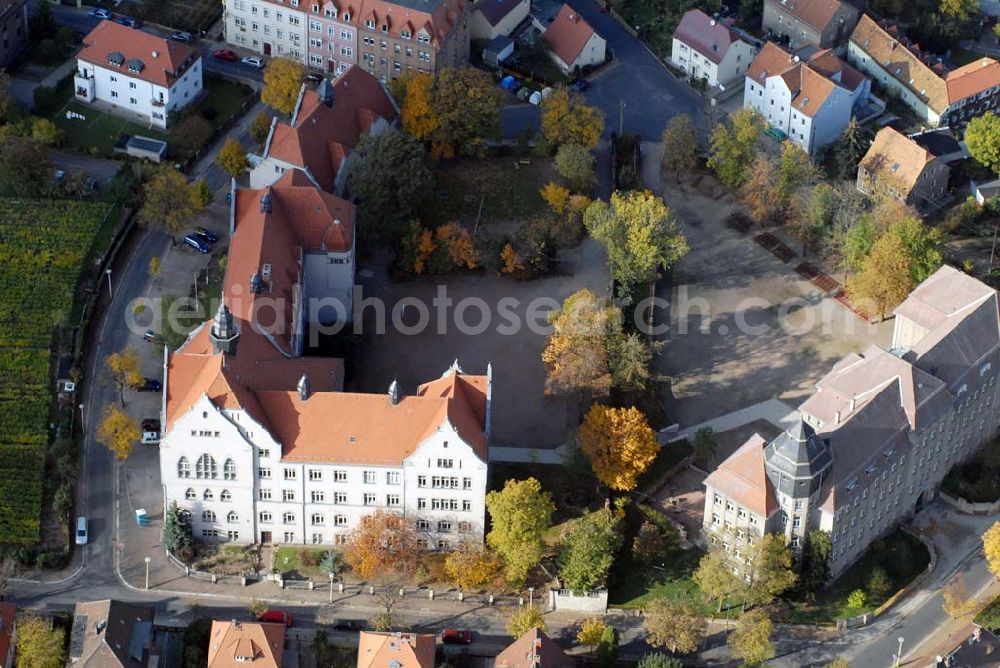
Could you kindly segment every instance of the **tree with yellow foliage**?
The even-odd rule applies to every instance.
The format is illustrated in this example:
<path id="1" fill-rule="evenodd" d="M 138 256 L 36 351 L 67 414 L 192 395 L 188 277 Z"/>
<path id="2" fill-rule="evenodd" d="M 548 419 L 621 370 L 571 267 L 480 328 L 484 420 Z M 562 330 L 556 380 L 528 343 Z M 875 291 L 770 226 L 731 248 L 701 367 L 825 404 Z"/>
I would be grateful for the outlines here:
<path id="1" fill-rule="evenodd" d="M 246 171 L 249 165 L 246 152 L 237 140 L 231 136 L 228 136 L 222 148 L 216 158 L 216 162 L 230 177 L 235 178 L 239 176 Z"/>
<path id="2" fill-rule="evenodd" d="M 438 227 L 435 232 L 438 242 L 446 248 L 455 267 L 462 268 L 475 269 L 478 265 L 478 252 L 474 245 L 471 235 L 468 230 L 460 226 L 455 221 Z"/>
<path id="3" fill-rule="evenodd" d="M 553 182 L 549 182 L 539 191 L 542 197 L 550 207 L 555 214 L 564 214 L 570 197 L 570 190 Z"/>
<path id="4" fill-rule="evenodd" d="M 964 617 L 970 617 L 978 611 L 975 599 L 971 596 L 966 585 L 963 575 L 959 572 L 945 587 L 943 593 L 942 608 L 947 614 L 956 619 L 960 619 Z"/>
<path id="5" fill-rule="evenodd" d="M 532 629 L 537 628 L 543 631 L 547 630 L 547 625 L 540 609 L 534 605 L 525 605 L 515 609 L 508 621 L 507 626 L 508 631 L 514 638 L 519 638 Z"/>
<path id="6" fill-rule="evenodd" d="M 555 395 L 581 394 L 595 396 L 602 396 L 607 394 L 612 384 L 612 376 L 609 359 L 612 339 L 620 333 L 622 318 L 620 310 L 585 288 L 567 297 L 560 309 L 551 313 L 548 319 L 554 330 L 541 357 L 547 368 L 545 388 L 546 394 Z"/>
<path id="7" fill-rule="evenodd" d="M 433 79 L 429 74 L 417 73 L 408 78 L 402 102 L 401 115 L 402 124 L 405 131 L 416 139 L 423 141 L 430 140 L 440 125 L 440 120 L 434 106 L 432 97 Z"/>
<path id="8" fill-rule="evenodd" d="M 302 81 L 304 70 L 301 64 L 287 58 L 273 58 L 265 70 L 263 78 L 264 86 L 261 96 L 262 101 L 281 113 L 289 115 L 294 111 L 302 86 Z"/>
<path id="9" fill-rule="evenodd" d="M 140 361 L 137 349 L 133 346 L 129 346 L 124 351 L 113 353 L 106 358 L 105 363 L 118 390 L 121 406 L 125 407 L 124 389 L 143 383 L 143 377 L 140 370 Z"/>
<path id="10" fill-rule="evenodd" d="M 494 586 L 502 583 L 502 575 L 503 563 L 499 555 L 488 547 L 471 541 L 463 543 L 458 549 L 448 554 L 445 560 L 445 571 L 449 578 L 462 589 L 471 589 Z"/>
<path id="11" fill-rule="evenodd" d="M 851 300 L 855 307 L 870 316 L 878 316 L 881 320 L 886 313 L 903 301 L 916 285 L 910 273 L 910 262 L 906 247 L 902 238 L 895 234 L 885 234 L 876 241 L 867 257 L 862 261 L 860 269 L 848 282 L 847 289 Z"/>
<path id="12" fill-rule="evenodd" d="M 139 422 L 127 415 L 118 407 L 110 403 L 105 410 L 98 429 L 98 439 L 104 443 L 116 456 L 120 460 L 126 459 L 130 453 L 134 443 L 139 439 Z"/>
<path id="13" fill-rule="evenodd" d="M 521 260 L 518 254 L 511 243 L 507 242 L 501 251 L 501 263 L 500 274 L 513 274 L 523 268 Z"/>
<path id="14" fill-rule="evenodd" d="M 982 536 L 983 548 L 987 561 L 989 569 L 995 576 L 1000 577 L 1000 520 L 991 526 Z"/>
<path id="15" fill-rule="evenodd" d="M 578 97 L 572 95 L 565 89 L 560 89 L 541 102 L 541 127 L 543 136 L 550 145 L 556 147 L 569 143 L 578 144 L 587 149 L 595 148 L 605 128 L 604 114 L 599 109 L 582 103 Z"/>
<path id="16" fill-rule="evenodd" d="M 579 430 L 580 449 L 590 462 L 598 479 L 612 489 L 620 491 L 630 491 L 635 489 L 639 477 L 655 459 L 659 449 L 654 433 L 644 415 L 636 408 L 615 408 L 597 404 L 588 411 Z"/>
<path id="17" fill-rule="evenodd" d="M 599 643 L 607 625 L 601 617 L 592 617 L 584 620 L 581 625 L 576 637 L 578 643 L 590 648 L 590 652 L 593 653 L 594 649 Z"/>

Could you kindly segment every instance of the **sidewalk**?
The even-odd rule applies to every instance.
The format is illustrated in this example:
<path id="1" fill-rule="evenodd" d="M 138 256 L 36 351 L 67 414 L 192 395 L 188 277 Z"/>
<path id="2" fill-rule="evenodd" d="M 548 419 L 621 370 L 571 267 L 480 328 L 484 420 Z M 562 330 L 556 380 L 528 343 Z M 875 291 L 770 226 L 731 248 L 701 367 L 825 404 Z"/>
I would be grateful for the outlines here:
<path id="1" fill-rule="evenodd" d="M 710 420 L 681 429 L 670 442 L 691 438 L 699 430 L 707 427 L 718 433 L 728 431 L 757 420 L 762 419 L 782 429 L 786 429 L 798 420 L 798 411 L 777 399 L 767 400 Z"/>

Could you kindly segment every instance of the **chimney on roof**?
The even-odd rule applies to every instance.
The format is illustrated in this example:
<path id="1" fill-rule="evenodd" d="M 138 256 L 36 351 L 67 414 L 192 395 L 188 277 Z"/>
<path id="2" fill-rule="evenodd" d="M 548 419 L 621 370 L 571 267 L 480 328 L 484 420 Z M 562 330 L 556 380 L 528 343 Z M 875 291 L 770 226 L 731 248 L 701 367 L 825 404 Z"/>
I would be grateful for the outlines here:
<path id="1" fill-rule="evenodd" d="M 151 55 L 153 59 L 159 58 L 158 57 L 158 53 L 156 50 L 152 50 Z"/>
<path id="2" fill-rule="evenodd" d="M 397 380 L 394 379 L 390 385 L 388 390 L 388 394 L 391 405 L 395 406 L 399 404 L 400 397 L 399 394 L 399 388 Z"/>
<path id="3" fill-rule="evenodd" d="M 260 200 L 260 212 L 264 214 L 272 214 L 272 203 L 270 191 L 266 192 Z"/>
<path id="4" fill-rule="evenodd" d="M 239 333 L 231 313 L 225 303 L 222 301 L 213 320 L 209 333 L 209 339 L 215 353 L 225 353 L 231 355 L 236 355 L 239 337 Z"/>
<path id="5" fill-rule="evenodd" d="M 303 373 L 297 384 L 297 389 L 300 401 L 306 401 L 310 395 L 310 386 L 308 377 L 306 373 Z"/>

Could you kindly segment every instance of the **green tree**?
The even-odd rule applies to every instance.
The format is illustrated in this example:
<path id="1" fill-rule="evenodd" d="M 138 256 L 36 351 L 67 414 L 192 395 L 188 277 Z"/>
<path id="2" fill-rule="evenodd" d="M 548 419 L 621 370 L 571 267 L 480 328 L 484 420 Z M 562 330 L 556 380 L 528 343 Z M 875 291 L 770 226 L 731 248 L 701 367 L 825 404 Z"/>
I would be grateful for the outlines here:
<path id="1" fill-rule="evenodd" d="M 857 274 L 850 278 L 847 284 L 847 290 L 854 305 L 869 315 L 884 318 L 885 314 L 905 299 L 915 286 L 911 273 L 911 267 L 903 241 L 899 235 L 887 234 L 876 240 L 871 251 L 863 261 Z"/>
<path id="2" fill-rule="evenodd" d="M 554 329 L 542 354 L 547 373 L 545 387 L 546 395 L 583 395 L 598 396 L 607 394 L 612 384 L 612 376 L 609 356 L 614 345 L 613 340 L 620 335 L 622 328 L 622 317 L 620 309 L 588 290 L 583 289 L 567 297 L 560 310 L 551 312 L 548 319 Z"/>
<path id="3" fill-rule="evenodd" d="M 737 622 L 737 626 L 730 636 L 728 642 L 734 657 L 741 659 L 744 666 L 759 666 L 774 657 L 775 653 L 771 638 L 773 625 L 766 611 L 758 608 L 744 613 Z"/>
<path id="4" fill-rule="evenodd" d="M 46 148 L 32 141 L 18 137 L 7 137 L 0 146 L 0 188 L 20 197 L 38 198 L 47 194 L 51 188 L 53 177 L 53 169 Z"/>
<path id="5" fill-rule="evenodd" d="M 238 177 L 248 169 L 249 163 L 245 150 L 235 138 L 228 136 L 224 144 L 216 158 L 216 163 L 232 178 Z"/>
<path id="6" fill-rule="evenodd" d="M 752 606 L 766 605 L 795 584 L 797 577 L 792 568 L 792 554 L 783 536 L 766 532 L 758 542 L 750 565 L 748 585 L 746 589 L 746 602 Z"/>
<path id="7" fill-rule="evenodd" d="M 824 668 L 851 668 L 850 662 L 842 658 L 838 658 L 833 661 L 827 664 Z"/>
<path id="8" fill-rule="evenodd" d="M 623 514 L 619 509 L 605 508 L 588 513 L 576 521 L 564 539 L 558 559 L 560 576 L 568 589 L 580 593 L 587 593 L 604 584 L 608 573 L 623 542 L 621 523 Z"/>
<path id="9" fill-rule="evenodd" d="M 213 125 L 205 118 L 198 114 L 187 114 L 171 128 L 169 136 L 169 144 L 184 154 L 192 154 L 204 148 L 214 133 Z"/>
<path id="10" fill-rule="evenodd" d="M 253 598 L 248 605 L 247 609 L 250 615 L 254 619 L 258 619 L 269 610 L 268 604 L 265 600 Z"/>
<path id="11" fill-rule="evenodd" d="M 778 165 L 775 191 L 778 198 L 779 206 L 782 211 L 787 209 L 793 195 L 800 188 L 811 185 L 818 177 L 818 173 L 809 155 L 793 142 L 787 139 L 781 143 L 780 155 Z"/>
<path id="12" fill-rule="evenodd" d="M 178 507 L 176 501 L 172 501 L 168 507 L 164 517 L 163 544 L 167 551 L 175 556 L 185 560 L 185 553 L 191 554 L 193 543 L 193 535 L 189 515 Z"/>
<path id="13" fill-rule="evenodd" d="M 696 431 L 694 435 L 694 454 L 697 461 L 704 465 L 714 460 L 717 446 L 715 439 L 714 430 L 710 427 L 705 427 Z"/>
<path id="14" fill-rule="evenodd" d="M 411 218 L 433 185 L 433 176 L 428 166 L 426 151 L 422 143 L 399 129 L 389 128 L 377 134 L 364 134 L 350 159 L 348 171 L 348 187 L 359 200 L 358 213 L 363 224 L 359 226 L 368 240 L 396 238 L 401 234 L 403 225 Z"/>
<path id="15" fill-rule="evenodd" d="M 774 175 L 777 170 L 777 165 L 769 156 L 762 154 L 756 156 L 750 169 L 740 189 L 740 196 L 748 208 L 752 218 L 762 225 L 779 218 L 782 212 L 780 199 L 778 193 Z"/>
<path id="16" fill-rule="evenodd" d="M 138 350 L 133 346 L 128 346 L 125 350 L 111 354 L 104 360 L 118 391 L 121 407 L 125 407 L 124 390 L 143 383 Z"/>
<path id="17" fill-rule="evenodd" d="M 6 71 L 0 70 L 0 124 L 10 123 L 16 120 L 21 116 L 22 112 L 17 100 L 12 91 L 12 78 Z"/>
<path id="18" fill-rule="evenodd" d="M 588 207 L 584 215 L 584 223 L 589 233 L 604 244 L 607 250 L 612 277 L 621 284 L 624 291 L 629 295 L 635 286 L 655 280 L 659 272 L 670 267 L 688 251 L 687 240 L 677 226 L 673 215 L 661 198 L 648 191 L 631 191 L 625 194 L 614 192 L 609 203 L 597 199 Z"/>
<path id="19" fill-rule="evenodd" d="M 716 610 L 720 612 L 725 601 L 741 591 L 743 586 L 739 579 L 733 574 L 731 565 L 727 562 L 726 555 L 720 550 L 712 550 L 703 556 L 693 576 L 694 581 L 703 592 L 718 605 Z"/>
<path id="20" fill-rule="evenodd" d="M 636 668 L 683 668 L 684 664 L 681 660 L 663 653 L 656 652 L 645 654 L 638 662 Z"/>
<path id="21" fill-rule="evenodd" d="M 823 234 L 833 229 L 837 208 L 837 194 L 833 187 L 824 182 L 811 187 L 801 189 L 794 201 L 793 208 L 785 220 L 790 233 L 802 243 L 802 251 L 805 256 L 808 247 L 813 246 L 821 238 Z"/>
<path id="22" fill-rule="evenodd" d="M 942 14 L 953 17 L 961 21 L 966 21 L 973 14 L 979 12 L 979 4 L 978 0 L 941 0 L 940 5 L 940 10 Z"/>
<path id="23" fill-rule="evenodd" d="M 467 66 L 457 68 L 447 67 L 439 72 L 434 82 L 433 98 L 439 124 L 434 133 L 434 157 L 450 157 L 454 155 L 479 156 L 485 154 L 486 140 L 499 136 L 502 95 L 489 73 L 479 69 Z"/>
<path id="24" fill-rule="evenodd" d="M 604 632 L 607 627 L 602 617 L 593 617 L 584 620 L 576 637 L 578 643 L 591 648 L 591 652 L 600 643 Z"/>
<path id="25" fill-rule="evenodd" d="M 302 81 L 304 70 L 303 66 L 297 62 L 286 58 L 272 58 L 265 70 L 263 78 L 264 86 L 261 96 L 262 101 L 282 114 L 289 115 L 293 112 L 302 88 Z"/>
<path id="26" fill-rule="evenodd" d="M 894 221 L 888 229 L 887 234 L 898 236 L 905 250 L 909 265 L 909 273 L 915 285 L 924 281 L 940 268 L 943 263 L 943 252 L 944 240 L 941 231 L 937 228 L 928 227 L 915 215 L 900 214 L 891 216 Z"/>
<path id="27" fill-rule="evenodd" d="M 698 135 L 693 120 L 689 114 L 680 114 L 671 118 L 664 130 L 661 137 L 663 148 L 663 155 L 661 161 L 661 170 L 674 172 L 676 182 L 678 182 L 681 171 L 692 171 L 697 167 L 699 154 Z"/>
<path id="28" fill-rule="evenodd" d="M 757 150 L 757 141 L 764 128 L 763 118 L 756 112 L 747 108 L 741 108 L 732 114 L 728 123 L 720 122 L 713 130 L 710 140 L 708 167 L 715 170 L 723 184 L 731 188 L 737 188 L 744 182 Z"/>
<path id="29" fill-rule="evenodd" d="M 261 146 L 265 143 L 270 132 L 270 128 L 272 123 L 272 117 L 262 110 L 253 120 L 250 127 L 250 135 L 254 142 Z"/>
<path id="30" fill-rule="evenodd" d="M 867 151 L 871 143 L 871 133 L 857 122 L 857 118 L 852 118 L 845 129 L 834 145 L 833 152 L 836 175 L 841 179 L 854 179 L 857 171 L 857 166 Z"/>
<path id="31" fill-rule="evenodd" d="M 138 214 L 137 220 L 141 225 L 160 229 L 171 235 L 179 235 L 190 225 L 192 218 L 201 209 L 193 187 L 181 172 L 168 165 L 163 165 L 155 169 L 149 179 L 142 187 L 142 207 Z"/>
<path id="32" fill-rule="evenodd" d="M 860 589 L 856 589 L 849 594 L 847 602 L 848 607 L 854 609 L 862 609 L 868 604 L 868 598 L 864 590 Z"/>
<path id="33" fill-rule="evenodd" d="M 829 576 L 828 560 L 833 548 L 829 533 L 819 530 L 813 530 L 808 535 L 803 555 L 802 576 L 802 586 L 811 596 L 819 591 L 826 582 Z"/>
<path id="34" fill-rule="evenodd" d="M 603 668 L 612 668 L 617 662 L 619 651 L 619 640 L 617 631 L 614 627 L 609 625 L 604 628 L 598 645 L 596 651 L 597 665 Z"/>
<path id="35" fill-rule="evenodd" d="M 214 196 L 205 179 L 201 178 L 194 184 L 194 196 L 197 204 L 200 208 L 204 208 L 211 204 L 214 199 Z"/>
<path id="36" fill-rule="evenodd" d="M 870 573 L 866 585 L 866 592 L 871 600 L 880 602 L 885 600 L 892 591 L 893 587 L 892 581 L 884 568 L 876 567 Z"/>
<path id="37" fill-rule="evenodd" d="M 1000 174 L 1000 118 L 992 110 L 970 120 L 966 128 L 964 139 L 970 154 L 975 160 L 995 173 Z"/>
<path id="38" fill-rule="evenodd" d="M 596 146 L 604 130 L 605 122 L 603 113 L 600 109 L 584 104 L 578 96 L 572 95 L 565 89 L 559 89 L 541 103 L 541 133 L 550 146 L 560 146 L 568 143 L 577 144 L 589 149 Z"/>
<path id="39" fill-rule="evenodd" d="M 54 146 L 59 143 L 61 136 L 61 131 L 51 120 L 44 118 L 35 118 L 32 123 L 31 134 L 32 140 L 37 143 L 44 146 Z"/>
<path id="40" fill-rule="evenodd" d="M 579 144 L 566 143 L 560 146 L 556 154 L 555 165 L 557 173 L 564 178 L 573 191 L 581 193 L 588 193 L 593 187 L 597 180 L 594 170 L 594 157 L 587 148 Z"/>
<path id="41" fill-rule="evenodd" d="M 841 253 L 846 270 L 858 271 L 880 235 L 870 215 L 864 215 L 841 236 Z"/>
<path id="42" fill-rule="evenodd" d="M 512 586 L 517 587 L 522 585 L 528 574 L 539 562 L 543 554 L 542 534 L 549 528 L 555 507 L 548 492 L 543 491 L 539 482 L 534 477 L 523 480 L 507 480 L 502 490 L 489 492 L 486 497 L 486 505 L 491 521 L 492 528 L 486 538 L 488 544 L 500 554 L 504 562 L 506 580 Z"/>
<path id="43" fill-rule="evenodd" d="M 34 614 L 24 613 L 17 616 L 15 643 L 15 668 L 62 668 L 65 663 L 65 631 L 48 620 Z"/>
<path id="44" fill-rule="evenodd" d="M 667 648 L 671 653 L 687 654 L 697 650 L 704 635 L 705 625 L 703 616 L 697 605 L 692 600 L 661 598 L 654 601 L 645 611 L 644 624 L 650 646 Z"/>
<path id="45" fill-rule="evenodd" d="M 614 336 L 609 340 L 610 364 L 612 376 L 612 386 L 626 392 L 638 392 L 646 390 L 660 377 L 653 372 L 652 365 L 653 355 L 661 349 L 666 342 L 651 341 L 639 333 L 632 332 L 618 336 Z"/>
<path id="46" fill-rule="evenodd" d="M 545 631 L 547 628 L 542 612 L 537 605 L 523 605 L 515 609 L 508 620 L 507 625 L 507 631 L 517 639 L 529 631 L 535 628 Z"/>

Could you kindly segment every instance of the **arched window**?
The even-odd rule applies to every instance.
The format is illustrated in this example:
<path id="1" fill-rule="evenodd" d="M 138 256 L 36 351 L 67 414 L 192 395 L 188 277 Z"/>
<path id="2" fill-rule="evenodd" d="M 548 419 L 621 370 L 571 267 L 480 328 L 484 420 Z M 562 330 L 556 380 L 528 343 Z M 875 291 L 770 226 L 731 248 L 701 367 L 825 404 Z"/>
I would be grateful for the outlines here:
<path id="1" fill-rule="evenodd" d="M 216 517 L 215 513 L 211 510 L 204 510 L 202 513 L 202 521 L 208 523 L 212 523 L 216 522 Z"/>
<path id="2" fill-rule="evenodd" d="M 195 474 L 197 479 L 213 479 L 217 478 L 217 465 L 213 457 L 207 454 L 203 454 L 196 462 Z"/>
<path id="3" fill-rule="evenodd" d="M 232 495 L 228 489 L 223 489 L 220 495 L 220 500 L 224 502 L 230 502 L 232 499 Z"/>
<path id="4" fill-rule="evenodd" d="M 214 498 L 214 494 L 210 489 L 206 489 L 203 494 L 203 500 L 208 501 L 213 500 Z"/>
<path id="5" fill-rule="evenodd" d="M 224 464 L 224 480 L 236 480 L 236 466 L 232 459 L 227 459 Z"/>
<path id="6" fill-rule="evenodd" d="M 238 514 L 234 511 L 230 511 L 227 515 L 227 523 L 237 523 L 239 518 L 238 519 Z"/>
<path id="7" fill-rule="evenodd" d="M 185 498 L 188 500 L 192 500 L 196 499 L 196 493 L 194 489 L 190 488 L 188 488 L 185 494 Z"/>
<path id="8" fill-rule="evenodd" d="M 186 457 L 181 457 L 178 461 L 177 469 L 179 478 L 190 478 L 191 474 L 191 469 L 190 464 Z"/>

